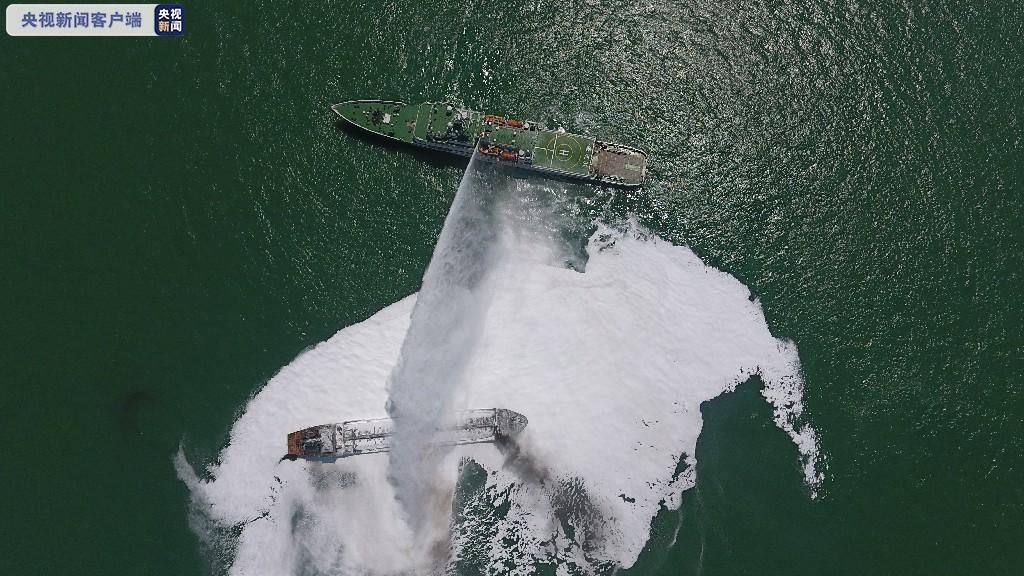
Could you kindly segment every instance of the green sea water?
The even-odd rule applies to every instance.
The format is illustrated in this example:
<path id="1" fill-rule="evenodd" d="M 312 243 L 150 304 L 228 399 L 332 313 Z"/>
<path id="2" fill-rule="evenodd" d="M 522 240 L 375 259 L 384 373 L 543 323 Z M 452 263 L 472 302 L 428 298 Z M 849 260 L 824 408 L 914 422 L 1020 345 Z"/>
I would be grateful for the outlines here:
<path id="1" fill-rule="evenodd" d="M 0 428 L 6 449 L 0 468 L 0 574 L 199 574 L 221 570 L 230 557 L 204 546 L 189 528 L 187 488 L 176 477 L 172 459 L 181 444 L 193 462 L 213 463 L 245 402 L 299 352 L 417 290 L 463 169 L 339 133 L 328 105 L 348 99 L 448 100 L 471 108 L 536 119 L 645 148 L 651 155 L 649 182 L 641 192 L 615 195 L 610 206 L 740 279 L 759 298 L 774 334 L 797 342 L 805 375 L 805 409 L 827 459 L 826 479 L 815 499 L 802 483 L 796 449 L 774 424 L 753 380 L 703 407 L 705 426 L 698 444 L 697 486 L 684 495 L 681 510 L 658 514 L 649 544 L 629 574 L 1017 574 L 1024 563 L 1024 393 L 1019 379 L 1024 371 L 1024 250 L 1024 8 L 1012 2 L 771 2 L 564 1 L 440 2 L 350 2 L 189 5 L 184 39 L 0 38 L 0 159 L 0 303 Z"/>

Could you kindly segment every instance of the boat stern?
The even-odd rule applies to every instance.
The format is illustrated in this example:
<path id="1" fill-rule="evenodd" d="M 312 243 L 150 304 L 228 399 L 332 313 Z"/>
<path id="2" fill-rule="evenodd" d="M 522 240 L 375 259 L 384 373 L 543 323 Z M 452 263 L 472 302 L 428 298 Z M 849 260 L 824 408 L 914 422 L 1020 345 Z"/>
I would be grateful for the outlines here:
<path id="1" fill-rule="evenodd" d="M 647 164 L 647 155 L 642 151 L 636 148 L 607 142 L 596 141 L 590 167 L 591 173 L 598 179 L 603 182 L 621 187 L 634 188 L 642 185 L 646 176 Z"/>
<path id="2" fill-rule="evenodd" d="M 315 460 L 333 459 L 336 450 L 335 443 L 333 425 L 320 425 L 289 433 L 287 437 L 287 453 L 285 457 L 291 459 L 299 458 Z"/>

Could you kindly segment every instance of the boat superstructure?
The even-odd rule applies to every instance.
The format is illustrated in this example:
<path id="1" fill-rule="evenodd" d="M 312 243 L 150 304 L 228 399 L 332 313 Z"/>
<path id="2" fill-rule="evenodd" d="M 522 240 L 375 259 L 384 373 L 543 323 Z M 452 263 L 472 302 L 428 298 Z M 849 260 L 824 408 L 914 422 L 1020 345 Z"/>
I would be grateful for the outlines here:
<path id="1" fill-rule="evenodd" d="M 339 423 L 315 426 L 290 433 L 287 438 L 288 451 L 285 457 L 291 459 L 301 458 L 315 461 L 330 462 L 342 458 L 362 454 L 385 452 L 390 451 L 394 428 L 394 420 L 388 418 L 363 420 L 352 420 Z M 454 445 L 491 442 L 516 435 L 524 429 L 528 423 L 526 417 L 512 410 L 500 409 L 479 409 L 459 412 L 451 425 L 437 430 L 431 440 L 435 445 Z"/>
<path id="2" fill-rule="evenodd" d="M 477 150 L 487 159 L 541 173 L 629 188 L 641 186 L 646 175 L 647 157 L 641 150 L 559 130 L 548 129 L 539 122 L 516 119 L 464 109 L 450 103 L 432 102 L 417 104 L 378 100 L 355 100 L 333 105 L 332 110 L 351 125 L 388 139 L 435 151 L 469 157 Z"/>

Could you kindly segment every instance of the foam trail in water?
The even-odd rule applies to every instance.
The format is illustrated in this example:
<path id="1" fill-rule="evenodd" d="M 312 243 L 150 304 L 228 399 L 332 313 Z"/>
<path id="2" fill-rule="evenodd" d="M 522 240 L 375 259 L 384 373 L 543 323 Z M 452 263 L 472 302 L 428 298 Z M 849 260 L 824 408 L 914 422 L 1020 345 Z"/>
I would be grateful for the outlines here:
<path id="1" fill-rule="evenodd" d="M 775 407 L 776 423 L 794 439 L 804 459 L 808 484 L 818 483 L 816 435 L 801 417 L 802 384 L 795 345 L 772 337 L 760 308 L 740 281 L 705 265 L 690 250 L 663 242 L 641 231 L 599 228 L 587 244 L 585 274 L 563 268 L 565 253 L 552 241 L 550 207 L 529 199 L 530 186 L 514 182 L 505 207 L 492 210 L 496 232 L 487 251 L 486 303 L 476 321 L 473 354 L 461 359 L 460 385 L 452 387 L 440 410 L 501 406 L 525 413 L 531 422 L 515 447 L 457 446 L 441 462 L 431 490 L 450 493 L 459 485 L 452 528 L 452 567 L 468 562 L 492 567 L 511 566 L 497 573 L 529 573 L 534 559 L 589 571 L 633 563 L 647 541 L 651 520 L 661 507 L 678 508 L 681 492 L 694 484 L 695 445 L 701 428 L 700 403 L 731 389 L 755 373 L 765 380 L 764 396 Z M 227 526 L 239 533 L 228 559 L 234 574 L 407 574 L 424 569 L 421 540 L 403 519 L 404 510 L 397 506 L 386 454 L 360 456 L 328 465 L 279 462 L 286 433 L 313 424 L 379 416 L 388 393 L 385 384 L 399 357 L 415 300 L 412 296 L 341 332 L 284 367 L 250 403 L 235 425 L 219 463 L 199 479 L 182 456 L 177 463 L 196 504 L 193 525 L 200 532 Z M 681 474 L 676 468 L 681 458 L 687 465 Z"/>

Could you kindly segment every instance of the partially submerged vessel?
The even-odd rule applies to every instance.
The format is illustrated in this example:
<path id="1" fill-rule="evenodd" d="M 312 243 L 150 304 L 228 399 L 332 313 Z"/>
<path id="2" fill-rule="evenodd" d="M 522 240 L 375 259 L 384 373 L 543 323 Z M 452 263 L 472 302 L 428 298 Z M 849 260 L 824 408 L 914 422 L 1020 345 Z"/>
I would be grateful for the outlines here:
<path id="1" fill-rule="evenodd" d="M 288 452 L 284 458 L 293 460 L 299 458 L 313 461 L 332 462 L 340 458 L 363 454 L 390 451 L 394 428 L 394 420 L 386 418 L 381 419 L 355 420 L 316 426 L 290 433 L 287 438 Z M 526 416 L 507 409 L 478 409 L 458 413 L 453 425 L 437 430 L 432 442 L 441 445 L 454 445 L 493 442 L 514 436 L 522 431 L 528 423 Z"/>
<path id="2" fill-rule="evenodd" d="M 640 187 L 646 175 L 647 157 L 641 150 L 559 130 L 552 130 L 537 122 L 516 119 L 464 109 L 449 103 L 431 102 L 416 104 L 378 100 L 356 100 L 333 105 L 332 110 L 351 125 L 387 139 L 431 150 L 468 157 L 479 151 L 482 157 L 500 163 L 544 174 L 628 188 Z"/>

